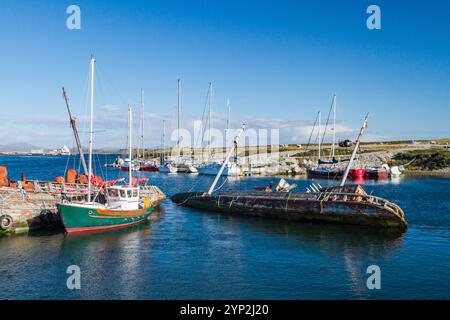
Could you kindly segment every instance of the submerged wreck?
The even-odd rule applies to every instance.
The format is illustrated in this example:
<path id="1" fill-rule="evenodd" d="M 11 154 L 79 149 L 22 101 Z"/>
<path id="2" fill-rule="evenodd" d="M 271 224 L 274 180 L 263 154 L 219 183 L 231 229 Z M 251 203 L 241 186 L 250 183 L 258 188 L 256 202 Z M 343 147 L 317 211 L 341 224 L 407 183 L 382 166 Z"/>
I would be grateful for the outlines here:
<path id="1" fill-rule="evenodd" d="M 201 192 L 176 193 L 172 198 L 173 202 L 179 205 L 204 210 L 233 214 L 302 221 L 362 225 L 406 229 L 407 225 L 402 208 L 384 199 L 367 194 L 360 185 L 341 187 L 325 188 L 316 192 L 280 192 L 246 191 L 220 193 L 209 195 Z"/>
<path id="2" fill-rule="evenodd" d="M 273 192 L 261 191 L 235 191 L 214 193 L 214 189 L 220 176 L 220 171 L 208 192 L 190 192 L 174 194 L 171 199 L 177 205 L 215 212 L 291 220 L 327 223 L 333 223 L 368 226 L 388 228 L 395 228 L 403 231 L 407 229 L 407 224 L 404 213 L 399 206 L 385 199 L 367 194 L 361 185 L 344 185 L 360 142 L 360 138 L 367 125 L 367 115 L 357 139 L 356 145 L 341 182 L 339 186 L 324 188 L 313 184 L 304 192 L 290 192 L 295 186 L 285 185 Z M 234 140 L 235 146 L 244 129 L 244 125 Z M 231 149 L 223 164 L 227 162 L 233 150 Z"/>

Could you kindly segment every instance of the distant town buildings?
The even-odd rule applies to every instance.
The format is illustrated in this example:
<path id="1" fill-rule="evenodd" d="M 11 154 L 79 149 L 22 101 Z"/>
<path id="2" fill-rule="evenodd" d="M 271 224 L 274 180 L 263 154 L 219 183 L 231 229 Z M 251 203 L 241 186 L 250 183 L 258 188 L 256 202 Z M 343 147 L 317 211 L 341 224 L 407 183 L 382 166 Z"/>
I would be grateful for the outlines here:
<path id="1" fill-rule="evenodd" d="M 58 149 L 56 149 L 52 150 L 47 153 L 49 155 L 70 155 L 70 150 L 65 144 L 62 148 Z"/>
<path id="2" fill-rule="evenodd" d="M 0 154 L 24 155 L 70 155 L 71 153 L 69 148 L 65 145 L 63 147 L 58 149 L 54 149 L 49 151 L 42 148 L 36 149 L 32 149 L 29 151 L 6 151 L 0 152 Z"/>

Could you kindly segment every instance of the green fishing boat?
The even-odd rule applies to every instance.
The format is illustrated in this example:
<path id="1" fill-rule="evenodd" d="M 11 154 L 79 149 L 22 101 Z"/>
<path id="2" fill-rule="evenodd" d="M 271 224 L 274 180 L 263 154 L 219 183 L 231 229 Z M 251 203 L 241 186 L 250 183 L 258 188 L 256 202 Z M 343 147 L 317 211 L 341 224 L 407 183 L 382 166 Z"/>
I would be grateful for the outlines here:
<path id="1" fill-rule="evenodd" d="M 137 185 L 133 185 L 132 170 L 129 170 L 129 185 L 123 185 L 105 186 L 106 204 L 96 202 L 92 200 L 92 192 L 91 188 L 92 180 L 92 143 L 93 139 L 94 77 L 94 71 L 95 59 L 91 58 L 90 110 L 89 153 L 88 186 L 87 197 L 86 201 L 74 202 L 70 202 L 64 201 L 58 204 L 59 213 L 67 233 L 109 229 L 124 227 L 140 223 L 148 219 L 152 211 L 151 202 L 149 198 L 145 199 L 142 204 L 139 201 L 139 195 L 140 189 Z M 132 111 L 130 105 L 128 108 L 128 135 L 129 157 L 131 159 L 132 148 L 131 144 L 132 122 Z"/>
<path id="2" fill-rule="evenodd" d="M 152 212 L 152 208 L 149 200 L 144 201 L 143 205 L 139 205 L 139 188 L 126 186 L 114 186 L 107 188 L 107 204 L 104 205 L 96 202 L 86 203 L 64 203 L 58 204 L 58 207 L 64 227 L 68 233 L 108 229 L 124 227 L 134 225 L 142 222 L 148 219 Z"/>

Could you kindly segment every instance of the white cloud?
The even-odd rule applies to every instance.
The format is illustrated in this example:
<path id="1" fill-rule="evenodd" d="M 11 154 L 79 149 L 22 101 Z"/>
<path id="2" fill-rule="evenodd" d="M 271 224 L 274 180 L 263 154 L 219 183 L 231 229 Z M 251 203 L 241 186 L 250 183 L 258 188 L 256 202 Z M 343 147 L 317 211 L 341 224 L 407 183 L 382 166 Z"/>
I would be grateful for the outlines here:
<path id="1" fill-rule="evenodd" d="M 0 126 L 0 138 L 8 143 L 14 143 L 21 142 L 51 148 L 59 147 L 65 144 L 69 146 L 73 146 L 73 138 L 68 119 L 64 117 L 43 117 L 39 118 L 11 116 L 6 116 L 7 124 Z M 94 144 L 96 148 L 112 148 L 119 149 L 126 147 L 127 133 L 127 113 L 126 108 L 121 108 L 115 105 L 104 105 L 96 110 L 94 122 L 95 126 Z M 300 119 L 296 120 L 277 118 L 270 118 L 259 116 L 247 116 L 239 118 L 235 117 L 231 119 L 231 129 L 238 129 L 244 121 L 247 129 L 279 129 L 279 143 L 286 144 L 303 144 L 307 143 L 313 127 L 313 121 Z M 174 114 L 168 115 L 153 113 L 145 113 L 145 147 L 150 148 L 160 146 L 162 133 L 162 120 L 166 119 L 166 145 L 174 145 L 175 141 L 170 141 L 171 134 L 176 128 L 176 118 Z M 343 122 L 337 122 L 336 129 L 336 139 L 355 139 L 360 126 L 353 127 Z M 181 122 L 181 127 L 188 130 L 193 138 L 194 135 L 194 120 L 201 121 L 202 114 L 196 115 L 183 115 Z M 364 141 L 394 140 L 395 136 L 374 132 L 369 129 L 363 137 Z M 88 118 L 84 116 L 77 119 L 77 124 L 84 145 L 87 138 Z M 215 113 L 212 125 L 218 130 L 224 132 L 226 125 L 226 114 Z M 135 146 L 139 144 L 140 130 L 139 110 L 134 110 L 134 128 L 133 133 Z M 332 133 L 331 126 L 328 126 L 325 142 L 331 142 Z M 316 130 L 311 139 L 312 143 L 316 142 Z"/>
<path id="2" fill-rule="evenodd" d="M 104 105 L 100 107 L 101 110 L 107 112 L 111 112 L 116 113 L 114 112 L 118 112 L 122 109 L 119 106 L 115 105 Z"/>

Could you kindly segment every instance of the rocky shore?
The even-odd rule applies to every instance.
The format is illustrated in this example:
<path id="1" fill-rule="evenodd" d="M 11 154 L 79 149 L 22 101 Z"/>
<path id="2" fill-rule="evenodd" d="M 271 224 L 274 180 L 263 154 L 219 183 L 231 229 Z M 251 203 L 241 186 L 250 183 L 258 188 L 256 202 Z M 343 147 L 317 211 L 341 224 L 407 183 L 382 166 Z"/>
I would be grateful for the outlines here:
<path id="1" fill-rule="evenodd" d="M 450 177 L 450 151 L 442 149 L 432 148 L 413 150 L 409 148 L 399 150 L 366 152 L 358 154 L 355 163 L 356 166 L 369 167 L 379 166 L 385 164 L 392 166 L 397 165 L 404 165 L 410 163 L 403 172 L 406 176 L 437 176 Z M 259 163 L 255 161 L 256 155 L 240 158 L 240 163 L 243 171 L 251 172 L 254 175 L 275 176 L 280 175 L 287 176 L 306 175 L 306 170 L 316 165 L 318 160 L 313 157 L 311 158 L 293 156 L 293 152 L 281 152 L 279 156 L 279 162 L 274 161 L 270 161 L 266 163 Z M 343 170 L 346 165 L 346 161 L 336 165 Z M 348 158 L 348 156 L 338 156 L 337 160 Z"/>
<path id="2" fill-rule="evenodd" d="M 436 141 L 404 141 L 363 143 L 354 162 L 355 166 L 366 167 L 380 166 L 386 164 L 390 166 L 404 166 L 404 175 L 415 176 L 450 176 L 450 150 L 448 146 L 450 139 L 444 139 Z M 238 148 L 238 162 L 245 175 L 273 176 L 297 176 L 306 175 L 307 169 L 317 166 L 317 146 L 309 146 L 308 152 L 306 146 L 296 145 L 281 145 L 276 148 L 277 153 L 266 153 L 270 146 L 262 152 L 256 147 Z M 336 147 L 336 160 L 349 159 L 352 148 Z M 212 161 L 221 162 L 225 156 L 224 148 L 213 150 Z M 322 150 L 322 160 L 331 160 L 330 151 L 330 145 L 323 145 Z M 200 163 L 205 156 L 197 153 L 194 163 Z M 346 167 L 347 161 L 336 165 L 342 169 Z M 153 156 L 159 156 L 160 152 L 154 151 Z M 154 157 L 155 163 L 159 159 Z M 186 153 L 191 154 L 193 149 Z"/>

